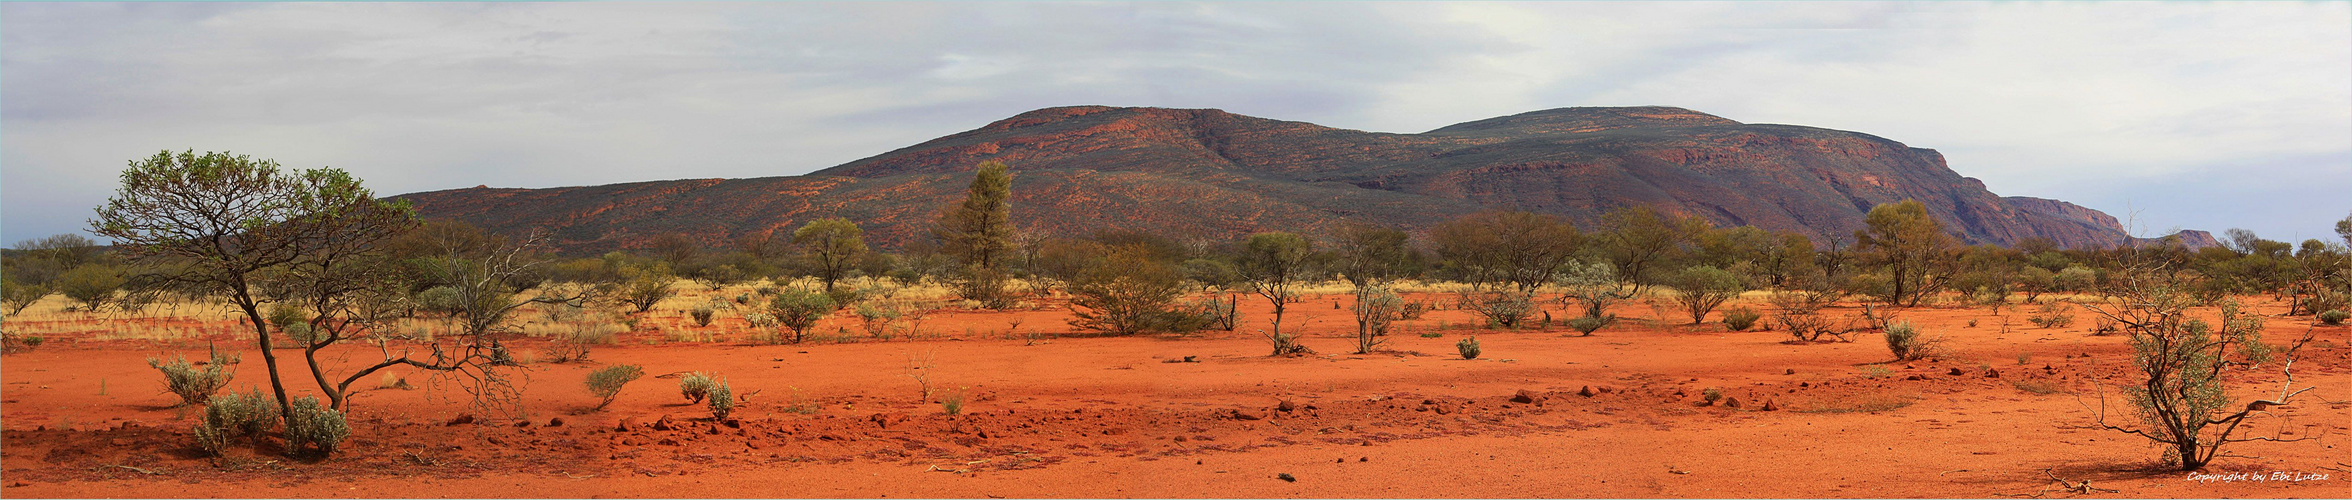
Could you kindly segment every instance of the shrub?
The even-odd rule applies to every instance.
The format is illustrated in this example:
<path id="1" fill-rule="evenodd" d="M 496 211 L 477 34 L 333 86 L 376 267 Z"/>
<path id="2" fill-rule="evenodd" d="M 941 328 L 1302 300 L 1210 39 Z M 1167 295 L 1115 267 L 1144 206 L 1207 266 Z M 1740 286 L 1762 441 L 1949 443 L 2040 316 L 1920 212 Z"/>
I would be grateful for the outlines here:
<path id="1" fill-rule="evenodd" d="M 712 320 L 715 314 L 714 308 L 706 307 L 699 307 L 690 311 L 690 316 L 698 327 L 708 327 Z"/>
<path id="2" fill-rule="evenodd" d="M 1181 310 L 1173 306 L 1185 289 L 1179 268 L 1156 258 L 1147 246 L 1121 246 L 1080 270 L 1066 288 L 1072 296 L 1069 303 L 1073 316 L 1069 323 L 1072 327 L 1119 335 L 1128 335 L 1153 331 L 1174 331 L 1171 322 L 1192 323 L 1193 313 L 1169 314 Z M 1220 312 L 1224 304 L 1210 306 L 1210 312 Z"/>
<path id="3" fill-rule="evenodd" d="M 828 313 L 836 308 L 834 300 L 825 295 L 793 289 L 778 291 L 770 305 L 776 319 L 779 324 L 794 331 L 790 342 L 797 343 L 802 341 L 805 332 Z M 778 341 L 782 340 L 779 334 Z"/>
<path id="4" fill-rule="evenodd" d="M 2332 326 L 2342 324 L 2347 318 L 2352 318 L 2352 314 L 2340 309 L 2331 309 L 2318 314 L 2318 319 L 2324 324 Z"/>
<path id="5" fill-rule="evenodd" d="M 2071 308 L 2062 301 L 2053 301 L 2042 304 L 2037 310 L 2035 314 L 2029 316 L 2028 321 L 2042 328 L 2064 328 L 2071 325 L 2073 317 L 2069 312 Z"/>
<path id="6" fill-rule="evenodd" d="M 1494 292 L 1464 292 L 1462 299 L 1462 306 L 1487 319 L 1487 326 L 1505 329 L 1515 329 L 1535 309 L 1528 295 L 1514 292 L 1492 291 Z"/>
<path id="7" fill-rule="evenodd" d="M 1404 320 L 1418 320 L 1430 309 L 1429 304 L 1425 302 L 1415 301 L 1408 301 L 1403 304 L 1399 312 L 1399 319 Z"/>
<path id="8" fill-rule="evenodd" d="M 1457 342 L 1456 346 L 1463 359 L 1476 359 L 1482 352 L 1478 340 L 1474 337 L 1470 337 Z"/>
<path id="9" fill-rule="evenodd" d="M 1761 317 L 1760 313 L 1752 308 L 1744 307 L 1733 307 L 1723 310 L 1723 324 L 1732 331 L 1744 331 L 1754 326 Z"/>
<path id="10" fill-rule="evenodd" d="M 175 356 L 175 362 L 166 364 L 157 358 L 148 358 L 149 364 L 163 373 L 166 378 L 168 390 L 182 399 L 182 405 L 192 405 L 204 402 L 214 393 L 225 387 L 235 377 L 229 366 L 239 362 L 238 357 L 221 352 L 216 349 L 211 352 L 209 363 L 202 369 L 195 368 L 182 356 Z"/>
<path id="11" fill-rule="evenodd" d="M 1702 400 L 1709 405 L 1713 405 L 1724 398 L 1722 391 L 1715 388 L 1707 388 L 1702 390 Z"/>
<path id="12" fill-rule="evenodd" d="M 4 303 L 9 315 L 14 315 L 52 293 L 48 287 L 36 284 L 20 284 L 15 279 L 11 278 L 0 282 L 0 303 Z"/>
<path id="13" fill-rule="evenodd" d="M 900 310 L 894 306 L 878 306 L 871 303 L 859 304 L 855 307 L 855 314 L 859 317 L 862 326 L 869 336 L 878 339 L 886 339 L 889 324 L 901 316 Z"/>
<path id="14" fill-rule="evenodd" d="M 641 377 L 643 373 L 640 367 L 633 365 L 616 365 L 597 370 L 587 375 L 586 382 L 589 392 L 602 399 L 591 411 L 603 409 L 616 399 L 619 392 L 625 385 Z"/>
<path id="15" fill-rule="evenodd" d="M 125 285 L 126 281 L 120 268 L 94 263 L 73 268 L 60 276 L 52 283 L 62 293 L 71 299 L 82 304 L 82 310 L 94 312 L 111 302 L 117 291 Z"/>
<path id="16" fill-rule="evenodd" d="M 1885 331 L 1885 340 L 1890 351 L 1898 361 L 1909 361 L 1936 356 L 1943 338 L 1939 337 L 1922 337 L 1914 326 L 1907 322 L 1901 322 L 1889 326 Z"/>
<path id="17" fill-rule="evenodd" d="M 708 390 L 709 401 L 708 405 L 714 420 L 725 420 L 737 404 L 728 384 L 719 381 Z"/>
<path id="18" fill-rule="evenodd" d="M 1400 318 L 1403 301 L 1393 293 L 1383 288 L 1375 287 L 1359 287 L 1356 292 L 1357 299 L 1354 306 L 1353 311 L 1358 323 L 1358 353 L 1369 353 L 1383 342 L 1393 322 Z"/>
<path id="19" fill-rule="evenodd" d="M 293 420 L 287 426 L 287 454 L 295 454 L 307 447 L 315 447 L 320 455 L 332 454 L 351 433 L 343 412 L 323 407 L 316 397 L 305 396 L 291 401 Z"/>
<path id="20" fill-rule="evenodd" d="M 245 394 L 231 393 L 209 397 L 204 417 L 194 426 L 194 436 L 199 447 L 213 455 L 220 455 L 226 450 L 231 440 L 240 437 L 258 437 L 277 422 L 279 409 L 274 400 L 264 395 L 256 388 Z"/>
<path id="21" fill-rule="evenodd" d="M 592 346 L 598 344 L 610 344 L 614 342 L 615 336 L 623 330 L 621 326 L 604 323 L 581 322 L 568 325 L 548 347 L 545 354 L 548 361 L 554 363 L 562 363 L 588 360 Z"/>
<path id="22" fill-rule="evenodd" d="M 1704 317 L 1724 302 L 1747 290 L 1746 282 L 1737 274 L 1711 266 L 1695 266 L 1683 270 L 1674 275 L 1671 284 L 1676 290 L 1674 298 L 1693 318 L 1693 325 L 1703 323 Z"/>
<path id="23" fill-rule="evenodd" d="M 943 413 L 947 415 L 959 415 L 963 408 L 965 401 L 964 391 L 960 389 L 955 391 L 950 392 L 944 396 L 941 402 Z"/>
<path id="24" fill-rule="evenodd" d="M 1615 316 L 1610 315 L 1601 317 L 1581 317 L 1573 319 L 1567 322 L 1570 327 L 1588 336 L 1594 332 L 1614 322 Z"/>
<path id="25" fill-rule="evenodd" d="M 863 298 L 863 294 L 858 290 L 845 287 L 839 287 L 834 289 L 824 292 L 824 296 L 830 300 L 834 308 L 836 309 L 860 303 Z"/>
<path id="26" fill-rule="evenodd" d="M 716 385 L 715 381 L 708 376 L 699 372 L 693 372 L 683 377 L 680 382 L 680 389 L 682 396 L 689 399 L 689 404 L 702 402 L 710 395 Z"/>

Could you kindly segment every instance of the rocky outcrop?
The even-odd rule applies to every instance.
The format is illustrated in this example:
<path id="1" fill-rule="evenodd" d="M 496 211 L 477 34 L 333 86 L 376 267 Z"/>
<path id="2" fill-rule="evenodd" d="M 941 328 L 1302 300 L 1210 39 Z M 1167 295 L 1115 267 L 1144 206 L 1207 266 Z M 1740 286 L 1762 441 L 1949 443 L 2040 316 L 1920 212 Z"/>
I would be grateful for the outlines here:
<path id="1" fill-rule="evenodd" d="M 910 241 L 962 194 L 974 166 L 994 159 L 1014 166 L 1013 216 L 1020 226 L 1050 234 L 1083 234 L 1111 228 L 1132 228 L 1189 238 L 1222 239 L 1264 230 L 1322 231 L 1341 221 L 1366 221 L 1418 231 L 1482 208 L 1511 208 L 1555 214 L 1590 228 L 1609 210 L 1637 205 L 1706 218 L 1720 226 L 1749 225 L 1848 241 L 1869 207 L 1918 198 L 1964 242 L 2007 244 L 2038 236 L 2069 246 L 2110 245 L 2125 239 L 2113 216 L 2056 200 L 1997 196 L 1947 167 L 1941 154 L 1866 134 L 1788 125 L 1749 124 L 1672 107 L 1562 108 L 1463 123 L 1419 134 L 1372 133 L 1238 115 L 1217 110 L 1081 106 L 1043 109 L 804 176 L 722 180 L 702 179 L 543 189 L 474 188 L 407 194 L 427 216 L 459 218 L 505 234 L 543 228 L 567 251 L 590 252 L 632 247 L 659 233 L 684 233 L 715 247 L 739 236 L 785 231 L 814 218 L 841 216 L 859 222 L 884 247 Z"/>

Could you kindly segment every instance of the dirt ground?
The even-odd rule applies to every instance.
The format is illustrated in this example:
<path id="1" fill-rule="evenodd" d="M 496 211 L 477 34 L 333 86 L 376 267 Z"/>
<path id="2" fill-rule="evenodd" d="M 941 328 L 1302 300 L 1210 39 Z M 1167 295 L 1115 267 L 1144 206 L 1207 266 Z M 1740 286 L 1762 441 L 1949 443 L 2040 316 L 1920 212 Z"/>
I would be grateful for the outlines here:
<path id="1" fill-rule="evenodd" d="M 524 419 L 475 413 L 453 381 L 396 370 L 409 389 L 366 380 L 350 404 L 353 435 L 339 455 L 312 463 L 240 446 L 221 459 L 199 456 L 189 435 L 197 408 L 177 407 L 147 357 L 177 353 L 202 358 L 207 339 L 144 340 L 70 334 L 0 361 L 0 497 L 2183 497 L 2344 498 L 2352 495 L 2347 328 L 2317 326 L 2307 317 L 2269 317 L 2265 337 L 2276 345 L 2314 334 L 2294 367 L 2294 385 L 2319 388 L 2251 423 L 2252 434 L 2296 441 L 2239 443 L 2200 474 L 2163 470 L 2159 449 L 2139 437 L 2092 428 L 2098 382 L 2111 397 L 2131 366 L 2125 336 L 2091 336 L 2090 313 L 2077 310 L 2074 326 L 2043 330 L 2025 323 L 2026 310 L 1943 307 L 1900 309 L 1900 318 L 1948 339 L 1943 359 L 1895 364 L 1876 333 L 1847 342 L 1796 343 L 1780 331 L 1727 332 L 1720 324 L 1690 325 L 1673 307 L 1633 303 L 1613 311 L 1627 319 L 1587 337 L 1560 326 L 1514 331 L 1482 330 L 1468 311 L 1440 310 L 1401 324 L 1381 353 L 1355 355 L 1345 295 L 1324 295 L 1292 307 L 1284 329 L 1302 329 L 1315 356 L 1267 358 L 1268 305 L 1243 299 L 1241 330 L 1186 336 L 1091 337 L 1072 334 L 1058 305 L 1008 312 L 941 311 L 924 320 L 919 335 L 782 345 L 661 341 L 662 335 L 632 331 L 584 363 L 528 363 Z M 723 378 L 748 401 L 724 422 L 678 395 L 676 375 L 691 370 Z M 608 364 L 636 364 L 648 373 L 600 412 L 582 384 L 585 373 Z M 2276 396 L 2282 375 L 2274 364 L 2233 376 L 2238 402 Z M 233 389 L 268 385 L 260 357 L 247 342 L 216 332 L 210 340 L 245 353 Z M 347 368 L 379 356 L 373 346 L 344 346 L 328 356 Z M 1483 356 L 1461 360 L 1455 342 L 1475 336 Z M 858 332 L 841 313 L 816 330 Z M 308 378 L 289 378 L 290 393 L 316 393 Z M 962 414 L 946 415 L 940 402 L 962 394 Z M 2284 305 L 2258 300 L 2254 311 L 2276 315 Z M 91 323 L 92 331 L 124 327 L 121 320 Z M 1727 397 L 1705 405 L 1707 388 Z"/>

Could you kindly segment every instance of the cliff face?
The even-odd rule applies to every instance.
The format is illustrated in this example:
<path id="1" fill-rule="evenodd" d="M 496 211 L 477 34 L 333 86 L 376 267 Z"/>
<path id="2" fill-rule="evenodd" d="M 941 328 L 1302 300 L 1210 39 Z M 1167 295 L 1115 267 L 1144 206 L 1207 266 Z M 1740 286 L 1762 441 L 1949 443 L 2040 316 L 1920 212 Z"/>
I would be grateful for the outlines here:
<path id="1" fill-rule="evenodd" d="M 788 230 L 815 218 L 839 216 L 858 222 L 875 242 L 892 247 L 918 237 L 944 206 L 959 201 L 974 166 L 993 159 L 1013 165 L 1013 216 L 1020 227 L 1050 234 L 1081 234 L 1123 226 L 1191 238 L 1229 238 L 1265 230 L 1321 231 L 1341 221 L 1358 220 L 1417 230 L 1488 207 L 1554 213 L 1589 229 L 1609 210 L 1638 204 L 1709 219 L 1720 226 L 1743 225 L 1803 232 L 1818 240 L 1851 238 L 1869 207 L 1916 198 L 1964 241 L 2007 244 L 2038 235 L 2066 245 L 2107 245 L 2125 237 L 2112 216 L 2055 200 L 2000 197 L 1948 168 L 1939 153 L 1864 134 L 1798 126 L 1749 124 L 1671 107 L 1563 108 L 1463 123 L 1419 134 L 1369 133 L 1206 110 L 1080 106 L 1036 110 L 963 132 L 802 176 L 723 180 L 685 180 L 531 190 L 476 188 L 409 194 L 427 216 L 459 218 L 502 233 L 546 228 L 566 251 L 600 251 L 634 246 L 659 233 L 685 233 L 715 247 L 741 235 Z"/>

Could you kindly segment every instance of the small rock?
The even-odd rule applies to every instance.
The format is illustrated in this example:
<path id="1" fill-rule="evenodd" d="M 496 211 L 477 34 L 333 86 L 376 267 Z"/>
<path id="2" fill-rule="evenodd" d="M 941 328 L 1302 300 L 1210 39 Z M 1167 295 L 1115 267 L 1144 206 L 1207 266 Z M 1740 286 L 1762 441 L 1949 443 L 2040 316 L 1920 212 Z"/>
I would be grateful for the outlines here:
<path id="1" fill-rule="evenodd" d="M 1598 394 L 1591 386 L 1584 386 L 1576 393 L 1580 396 L 1587 397 L 1592 397 Z"/>
<path id="2" fill-rule="evenodd" d="M 1233 409 L 1230 413 L 1231 418 L 1238 420 L 1248 420 L 1252 421 L 1262 419 L 1263 417 L 1254 413 L 1239 409 Z"/>
<path id="3" fill-rule="evenodd" d="M 1949 370 L 1947 374 L 1951 376 L 1960 376 L 1965 375 L 1965 371 L 1958 367 L 1954 367 Z"/>
<path id="4" fill-rule="evenodd" d="M 674 426 L 669 415 L 662 415 L 649 425 L 652 429 L 665 431 L 672 430 Z"/>
<path id="5" fill-rule="evenodd" d="M 518 428 L 522 428 L 529 427 L 532 423 L 528 420 L 519 420 L 512 425 Z"/>
<path id="6" fill-rule="evenodd" d="M 1770 400 L 1768 399 L 1764 406 L 1760 409 L 1763 411 L 1776 411 L 1781 409 L 1775 400 Z"/>
<path id="7" fill-rule="evenodd" d="M 629 431 L 640 426 L 637 417 L 624 417 L 616 425 L 615 430 L 620 431 Z"/>
<path id="8" fill-rule="evenodd" d="M 1295 482 L 1297 481 L 1296 477 L 1288 473 L 1278 473 L 1276 477 L 1280 480 L 1288 482 Z"/>
<path id="9" fill-rule="evenodd" d="M 1525 389 L 1519 389 L 1510 400 L 1511 402 L 1525 404 L 1537 402 L 1541 398 L 1533 392 Z"/>
<path id="10" fill-rule="evenodd" d="M 1299 405 L 1289 400 L 1285 399 L 1278 402 L 1276 410 L 1284 412 L 1291 412 L 1299 409 Z"/>
<path id="11" fill-rule="evenodd" d="M 476 421 L 474 415 L 466 414 L 454 418 L 446 422 L 445 426 L 453 426 L 473 423 Z"/>
<path id="12" fill-rule="evenodd" d="M 734 418 L 729 418 L 719 422 L 723 425 L 729 428 L 733 428 L 740 429 L 742 425 L 740 419 Z"/>
<path id="13" fill-rule="evenodd" d="M 1792 375 L 1796 374 L 1796 371 L 1792 368 L 1785 370 L 1784 375 Z"/>
<path id="14" fill-rule="evenodd" d="M 1925 380 L 1925 376 L 1914 374 L 1906 377 L 1905 380 L 1917 381 L 1920 380 Z"/>
<path id="15" fill-rule="evenodd" d="M 554 417 L 545 425 L 548 427 L 559 427 L 565 424 L 564 420 L 559 417 Z"/>
<path id="16" fill-rule="evenodd" d="M 1360 457 L 1358 462 L 1368 462 L 1368 457 Z"/>
<path id="17" fill-rule="evenodd" d="M 1996 369 L 1988 369 L 1984 376 L 1987 378 L 2001 378 L 2000 372 Z"/>
<path id="18" fill-rule="evenodd" d="M 887 428 L 907 421 L 910 417 L 904 413 L 896 412 L 880 413 L 868 418 L 879 427 Z"/>
<path id="19" fill-rule="evenodd" d="M 1724 401 L 1724 406 L 1731 408 L 1740 408 L 1743 406 L 1736 397 L 1726 397 Z"/>

